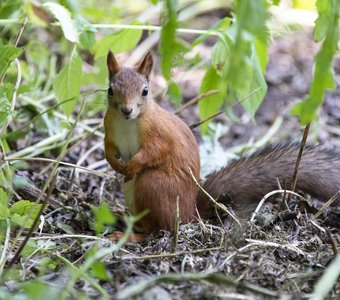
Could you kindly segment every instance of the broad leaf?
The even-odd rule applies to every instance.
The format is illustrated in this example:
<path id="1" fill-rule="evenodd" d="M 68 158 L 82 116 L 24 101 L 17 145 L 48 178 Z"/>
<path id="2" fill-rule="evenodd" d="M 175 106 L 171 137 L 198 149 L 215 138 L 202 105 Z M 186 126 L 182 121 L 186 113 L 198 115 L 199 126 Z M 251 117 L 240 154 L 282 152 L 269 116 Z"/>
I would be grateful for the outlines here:
<path id="1" fill-rule="evenodd" d="M 176 83 L 173 82 L 169 84 L 168 88 L 167 93 L 173 103 L 174 103 L 178 106 L 180 103 L 182 99 L 182 92 L 180 88 Z"/>
<path id="2" fill-rule="evenodd" d="M 41 207 L 41 204 L 37 204 L 33 202 L 31 202 L 27 200 L 21 200 L 11 205 L 13 206 L 9 209 L 10 219 L 15 223 L 26 228 L 30 228 L 32 225 L 34 220 L 37 216 Z"/>
<path id="3" fill-rule="evenodd" d="M 96 29 L 87 20 L 80 16 L 78 16 L 76 20 L 76 25 L 79 31 L 79 41 L 82 47 L 92 52 L 96 40 L 95 35 Z"/>
<path id="4" fill-rule="evenodd" d="M 340 1 L 334 0 L 327 1 L 321 0 L 317 0 L 317 7 L 319 11 L 319 17 L 316 23 L 315 34 L 316 39 L 318 40 L 324 36 L 325 38 L 320 49 L 317 54 L 315 60 L 315 66 L 314 77 L 309 91 L 309 95 L 305 98 L 303 102 L 298 103 L 292 108 L 291 113 L 294 115 L 299 116 L 300 122 L 304 125 L 316 118 L 318 109 L 323 102 L 325 93 L 327 89 L 335 89 L 335 83 L 333 77 L 332 64 L 332 60 L 338 48 L 339 34 L 339 19 Z"/>
<path id="5" fill-rule="evenodd" d="M 11 111 L 11 105 L 8 99 L 7 94 L 7 90 L 6 86 L 2 85 L 4 86 L 0 86 L 0 125 L 1 127 L 6 120 L 8 116 Z"/>
<path id="6" fill-rule="evenodd" d="M 177 16 L 177 0 L 165 0 L 165 11 L 163 12 L 162 23 L 161 37 L 159 46 L 159 50 L 161 55 L 161 67 L 162 73 L 168 81 L 171 77 L 170 71 L 173 65 L 174 56 L 178 55 L 179 51 L 184 49 L 184 46 L 176 35 L 176 30 L 178 25 Z"/>
<path id="7" fill-rule="evenodd" d="M 124 29 L 114 33 L 106 36 L 100 40 L 95 43 L 94 48 L 95 55 L 96 59 L 103 56 L 106 56 L 109 49 L 114 53 L 118 53 L 131 50 L 137 45 L 140 39 L 142 34 L 142 30 L 136 29 Z"/>
<path id="8" fill-rule="evenodd" d="M 264 77 L 261 71 L 260 66 L 257 60 L 257 56 L 255 54 L 252 56 L 253 62 L 252 64 L 253 68 L 253 73 L 251 79 L 251 83 L 249 87 L 249 90 L 245 90 L 241 91 L 238 95 L 238 101 L 242 100 L 241 104 L 252 118 L 254 118 L 256 112 L 263 100 L 266 94 L 267 90 L 267 85 L 265 81 Z"/>
<path id="9" fill-rule="evenodd" d="M 216 113 L 221 107 L 224 101 L 226 90 L 226 84 L 216 72 L 215 68 L 210 67 L 205 74 L 201 84 L 200 93 L 205 93 L 211 90 L 220 90 L 220 93 L 209 96 L 199 102 L 199 115 L 202 120 L 207 118 Z M 201 125 L 201 130 L 202 134 L 205 134 L 207 130 L 209 122 L 205 122 L 205 123 Z"/>
<path id="10" fill-rule="evenodd" d="M 61 71 L 56 77 L 53 84 L 54 91 L 58 102 L 62 102 L 66 100 L 72 100 L 61 104 L 61 106 L 67 116 L 70 116 L 73 110 L 76 105 L 79 95 L 81 86 L 82 78 L 82 62 L 78 55 L 77 55 L 76 51 L 73 51 L 70 61 Z"/>
<path id="11" fill-rule="evenodd" d="M 0 77 L 3 76 L 9 67 L 11 62 L 20 55 L 23 51 L 23 49 L 15 47 L 11 45 L 3 45 L 1 39 L 0 42 L 0 54 L 1 52 L 0 59 Z"/>
<path id="12" fill-rule="evenodd" d="M 96 218 L 95 229 L 96 233 L 101 233 L 103 230 L 105 225 L 112 225 L 116 222 L 116 218 L 115 217 L 111 212 L 111 211 L 107 203 L 103 202 L 102 202 L 99 207 L 95 208 L 94 209 L 94 213 Z"/>
<path id="13" fill-rule="evenodd" d="M 78 42 L 78 32 L 74 22 L 72 19 L 70 14 L 68 10 L 63 6 L 57 3 L 49 2 L 47 2 L 42 5 L 45 7 L 51 12 L 60 23 L 65 38 L 70 41 L 74 43 Z"/>

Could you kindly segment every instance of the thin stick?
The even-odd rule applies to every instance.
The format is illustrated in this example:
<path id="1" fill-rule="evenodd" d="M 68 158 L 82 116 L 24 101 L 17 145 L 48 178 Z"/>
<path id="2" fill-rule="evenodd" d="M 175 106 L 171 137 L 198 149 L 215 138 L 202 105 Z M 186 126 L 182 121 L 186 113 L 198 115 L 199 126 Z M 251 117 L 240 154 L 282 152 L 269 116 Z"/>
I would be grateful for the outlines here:
<path id="1" fill-rule="evenodd" d="M 254 244 L 255 245 L 269 247 L 279 248 L 296 252 L 296 253 L 304 256 L 311 257 L 311 255 L 304 253 L 302 250 L 295 246 L 290 244 L 281 244 L 273 242 L 260 240 L 250 239 L 247 238 L 246 241 Z"/>
<path id="2" fill-rule="evenodd" d="M 292 180 L 291 191 L 295 191 L 297 180 L 297 176 L 298 170 L 301 160 L 304 149 L 308 135 L 311 123 L 309 122 L 306 126 L 304 130 L 303 136 L 300 147 L 299 153 L 296 161 L 295 168 Z M 290 197 L 289 198 L 290 200 Z"/>
<path id="3" fill-rule="evenodd" d="M 181 113 L 184 110 L 193 105 L 197 103 L 201 100 L 206 98 L 209 96 L 220 93 L 220 91 L 218 90 L 211 90 L 207 92 L 199 95 L 190 100 L 177 110 L 176 110 L 174 114 L 177 115 Z"/>
<path id="4" fill-rule="evenodd" d="M 200 253 L 204 252 L 217 251 L 222 249 L 221 245 L 220 247 L 205 248 L 201 249 L 197 249 L 189 251 L 185 251 L 174 253 L 166 253 L 150 255 L 140 256 L 131 257 L 131 256 L 126 257 L 122 257 L 123 260 L 135 260 L 152 259 L 163 258 L 172 257 L 176 257 L 182 255 L 193 254 Z"/>
<path id="5" fill-rule="evenodd" d="M 219 208 L 221 210 L 228 214 L 240 227 L 242 225 L 235 215 L 231 212 L 224 206 L 217 202 L 209 193 L 205 191 L 201 185 L 199 184 L 192 171 L 190 167 L 188 167 L 189 171 L 191 175 L 191 176 L 196 184 L 208 198 L 211 202 L 213 202 L 215 206 Z"/>
<path id="6" fill-rule="evenodd" d="M 224 110 L 222 110 L 218 112 L 197 123 L 195 123 L 189 126 L 191 128 L 189 129 L 193 129 L 199 126 L 200 126 L 206 122 L 224 113 Z M 262 88 L 258 87 L 249 94 L 247 95 L 243 98 L 232 105 L 231 108 L 232 108 L 246 100 L 251 96 L 257 92 Z"/>
<path id="7" fill-rule="evenodd" d="M 265 201 L 271 196 L 275 194 L 281 193 L 284 194 L 294 195 L 298 197 L 303 201 L 306 201 L 306 199 L 302 196 L 299 194 L 289 190 L 274 190 L 274 191 L 267 193 L 261 200 L 257 206 L 251 217 L 250 222 L 254 222 L 255 218 Z"/>
<path id="8" fill-rule="evenodd" d="M 114 299 L 129 299 L 140 294 L 147 289 L 157 284 L 162 283 L 171 283 L 175 284 L 179 282 L 188 281 L 199 281 L 203 280 L 212 283 L 220 285 L 233 287 L 241 290 L 245 290 L 253 292 L 257 294 L 263 295 L 276 298 L 278 297 L 278 293 L 262 287 L 249 283 L 236 280 L 221 274 L 211 273 L 201 273 L 197 274 L 191 273 L 185 273 L 179 274 L 169 273 L 162 275 L 153 277 L 153 278 L 144 280 L 137 283 L 129 286 L 121 290 L 115 295 Z"/>
<path id="9" fill-rule="evenodd" d="M 177 196 L 176 201 L 176 208 L 174 218 L 174 234 L 172 242 L 172 252 L 175 252 L 178 244 L 179 230 L 180 215 L 179 202 L 179 196 Z"/>
<path id="10" fill-rule="evenodd" d="M 316 219 L 322 214 L 324 210 L 328 208 L 337 198 L 338 197 L 340 197 L 340 189 L 334 196 L 325 203 L 322 206 L 319 210 L 314 216 L 315 220 Z"/>
<path id="11" fill-rule="evenodd" d="M 10 221 L 7 217 L 6 222 L 6 228 L 7 226 L 6 233 L 6 237 L 4 243 L 3 249 L 0 260 L 0 278 L 1 278 L 3 271 L 4 266 L 6 261 L 6 256 L 8 248 L 10 237 L 10 232 L 11 226 Z"/>
<path id="12" fill-rule="evenodd" d="M 109 177 L 115 180 L 116 176 L 105 173 L 98 171 L 93 170 L 89 168 L 77 165 L 70 163 L 60 161 L 59 164 L 62 165 L 74 168 L 79 169 L 92 174 L 102 177 Z M 46 162 L 57 163 L 57 160 L 53 159 L 45 158 L 23 157 L 21 158 L 6 158 L 3 160 L 8 161 L 33 161 L 37 161 Z"/>
<path id="13" fill-rule="evenodd" d="M 204 119 L 199 122 L 193 124 L 188 127 L 191 129 L 193 129 L 199 126 L 200 126 L 205 123 L 212 119 L 213 119 L 222 114 L 226 112 L 223 110 L 220 111 Z"/>

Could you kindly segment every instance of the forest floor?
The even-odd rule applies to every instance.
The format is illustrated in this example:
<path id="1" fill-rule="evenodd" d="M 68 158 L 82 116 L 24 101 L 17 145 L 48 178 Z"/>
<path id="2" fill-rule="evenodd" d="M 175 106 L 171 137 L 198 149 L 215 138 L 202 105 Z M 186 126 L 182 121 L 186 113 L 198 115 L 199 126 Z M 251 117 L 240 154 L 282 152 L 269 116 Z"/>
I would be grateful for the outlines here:
<path id="1" fill-rule="evenodd" d="M 262 219 L 271 218 L 272 222 L 244 221 L 241 227 L 226 219 L 216 223 L 205 221 L 180 226 L 178 240 L 175 246 L 173 233 L 164 231 L 149 236 L 138 242 L 128 241 L 104 260 L 107 278 L 100 281 L 100 286 L 114 299 L 136 298 L 141 299 L 259 299 L 268 298 L 277 299 L 287 294 L 294 298 L 305 298 L 312 292 L 316 283 L 339 249 L 336 245 L 340 243 L 340 229 L 327 222 L 328 214 L 315 219 L 308 209 L 291 204 L 290 218 L 285 219 L 278 218 L 277 204 L 267 206 Z M 219 140 L 226 153 L 239 145 L 252 145 L 268 133 L 273 126 L 279 124 L 275 132 L 268 137 L 269 142 L 300 141 L 303 131 L 295 118 L 289 114 L 289 106 L 307 94 L 312 75 L 313 58 L 317 48 L 312 40 L 311 32 L 296 32 L 275 39 L 270 47 L 270 59 L 266 77 L 269 88 L 266 98 L 256 115 L 256 124 L 252 123 L 239 106 L 234 109 L 240 120 L 236 125 L 224 116 L 217 119 L 226 132 Z M 41 256 L 54 257 L 57 253 L 76 265 L 82 264 L 90 251 L 98 251 L 114 245 L 108 238 L 91 239 L 95 234 L 92 226 L 94 218 L 92 208 L 105 201 L 118 216 L 127 213 L 124 204 L 122 190 L 122 178 L 102 177 L 87 173 L 76 173 L 71 168 L 60 168 L 50 200 L 50 205 L 45 214 L 45 223 L 42 233 L 33 236 L 42 243 L 51 243 L 53 251 L 47 251 Z M 334 61 L 338 85 L 337 91 L 328 93 L 318 121 L 312 127 L 309 143 L 320 143 L 325 149 L 340 150 L 340 56 Z M 19 197 L 33 201 L 49 173 L 44 163 L 32 162 L 27 170 L 19 173 L 30 178 L 33 185 L 16 191 Z M 65 264 L 61 262 L 55 266 L 47 268 L 41 278 L 58 286 L 67 285 L 70 276 L 65 270 Z M 92 147 L 101 143 L 99 138 L 93 136 L 70 150 L 64 160 L 75 164 Z M 201 73 L 181 83 L 185 100 L 197 96 Z M 97 298 L 101 293 L 90 283 L 81 277 L 76 283 L 77 291 L 89 298 Z M 90 152 L 83 164 L 88 165 L 104 159 L 103 147 L 99 146 Z M 39 274 L 31 258 L 21 260 L 26 272 L 25 278 L 35 278 Z M 181 116 L 189 124 L 197 120 L 197 108 L 192 108 Z M 125 231 L 126 226 L 121 218 L 111 230 Z M 340 293 L 340 281 L 333 288 L 330 297 Z M 116 175 L 106 164 L 102 170 L 111 175 Z M 15 284 L 7 282 L 8 290 L 15 290 Z M 160 103 L 169 110 L 169 104 L 164 100 Z M 287 215 L 287 211 L 281 211 L 279 216 Z M 157 76 L 153 76 L 157 87 Z M 198 129 L 194 133 L 199 136 Z"/>

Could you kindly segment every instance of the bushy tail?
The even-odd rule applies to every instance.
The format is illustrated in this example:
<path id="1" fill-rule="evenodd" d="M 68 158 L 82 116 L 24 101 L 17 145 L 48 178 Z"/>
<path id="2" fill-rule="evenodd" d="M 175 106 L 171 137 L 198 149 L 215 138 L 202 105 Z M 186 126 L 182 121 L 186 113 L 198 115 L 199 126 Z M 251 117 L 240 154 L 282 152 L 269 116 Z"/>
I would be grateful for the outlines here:
<path id="1" fill-rule="evenodd" d="M 294 144 L 282 145 L 268 146 L 258 151 L 247 157 L 232 161 L 229 165 L 209 175 L 203 186 L 203 187 L 209 194 L 220 202 L 231 203 L 236 213 L 242 217 L 248 216 L 255 208 L 262 197 L 273 190 L 278 189 L 278 181 L 282 188 L 290 189 L 295 165 L 299 150 L 299 146 Z M 304 151 L 298 172 L 298 177 L 296 189 L 305 192 L 322 200 L 328 200 L 337 193 L 337 199 L 332 203 L 340 204 L 340 154 L 323 150 L 317 146 L 307 146 Z M 198 191 L 197 206 L 201 216 L 205 218 L 210 218 L 214 213 L 214 209 L 202 191 Z"/>

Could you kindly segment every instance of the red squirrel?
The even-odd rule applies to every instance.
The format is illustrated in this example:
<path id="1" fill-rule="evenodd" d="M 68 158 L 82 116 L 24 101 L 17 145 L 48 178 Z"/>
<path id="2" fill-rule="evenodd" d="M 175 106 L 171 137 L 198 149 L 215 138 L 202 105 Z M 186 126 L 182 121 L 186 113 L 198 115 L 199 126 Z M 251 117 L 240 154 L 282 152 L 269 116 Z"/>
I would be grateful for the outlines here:
<path id="1" fill-rule="evenodd" d="M 197 187 L 189 171 L 189 167 L 196 179 L 200 177 L 200 162 L 198 145 L 191 130 L 180 118 L 166 111 L 153 101 L 150 86 L 150 76 L 153 64 L 151 52 L 147 54 L 136 68 L 121 68 L 110 50 L 107 56 L 107 64 L 109 76 L 108 106 L 104 121 L 105 136 L 104 141 L 106 159 L 115 171 L 124 175 L 124 190 L 125 200 L 132 213 L 137 214 L 147 209 L 149 213 L 140 221 L 143 231 L 149 233 L 163 229 L 168 230 L 173 228 L 177 197 L 179 201 L 180 220 L 184 224 L 196 218 L 196 206 L 201 217 L 206 218 L 214 217 L 215 207 Z M 244 216 L 249 214 L 265 194 L 278 187 L 277 179 L 285 187 L 290 187 L 292 174 L 299 148 L 293 145 L 284 145 L 280 146 L 269 146 L 247 157 L 233 162 L 220 170 L 209 175 L 202 187 L 218 201 L 232 200 L 236 213 Z M 304 153 L 298 175 L 297 188 L 327 201 L 340 190 L 340 155 L 320 150 L 318 147 L 307 147 Z M 339 194 L 336 203 L 340 202 Z"/>

